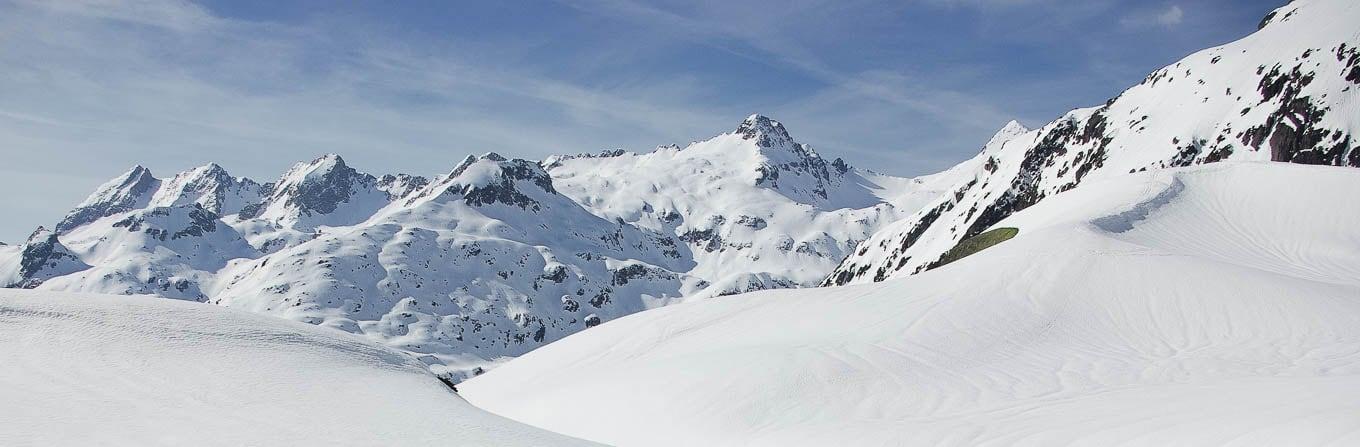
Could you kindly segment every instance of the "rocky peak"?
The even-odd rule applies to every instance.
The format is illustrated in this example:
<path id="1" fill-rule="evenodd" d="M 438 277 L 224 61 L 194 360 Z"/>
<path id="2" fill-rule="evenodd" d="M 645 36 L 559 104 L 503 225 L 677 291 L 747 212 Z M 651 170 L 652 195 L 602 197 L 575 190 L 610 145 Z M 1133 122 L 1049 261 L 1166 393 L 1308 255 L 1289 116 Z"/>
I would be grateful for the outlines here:
<path id="1" fill-rule="evenodd" d="M 7 287 L 34 288 L 47 279 L 76 272 L 90 267 L 84 263 L 59 241 L 57 233 L 40 226 L 29 237 L 22 248 L 19 272 L 19 281 Z"/>
<path id="2" fill-rule="evenodd" d="M 151 200 L 150 206 L 164 207 L 195 203 L 216 214 L 230 214 L 237 213 L 243 208 L 259 201 L 263 195 L 263 188 L 257 183 L 247 178 L 237 178 L 232 176 L 223 168 L 215 163 L 211 163 L 179 173 L 163 183 Z"/>
<path id="3" fill-rule="evenodd" d="M 340 204 L 346 202 L 361 189 L 375 185 L 377 179 L 348 166 L 340 155 L 328 154 L 306 163 L 300 163 L 288 171 L 276 184 L 271 202 L 282 202 L 285 206 L 306 215 L 333 213 Z"/>
<path id="4" fill-rule="evenodd" d="M 388 195 L 394 199 L 404 197 L 413 192 L 421 189 L 425 187 L 429 184 L 429 180 L 425 177 L 406 174 L 387 174 L 377 179 L 377 188 L 388 193 Z"/>
<path id="5" fill-rule="evenodd" d="M 734 133 L 748 140 L 754 140 L 758 146 L 763 148 L 784 147 L 793 147 L 798 145 L 790 136 L 782 124 L 763 115 L 753 114 L 745 119 L 736 129 Z"/>
<path id="6" fill-rule="evenodd" d="M 781 123 L 760 114 L 753 114 L 745 119 L 737 128 L 734 133 L 743 139 L 753 141 L 757 147 L 763 160 L 755 169 L 756 173 L 755 184 L 779 189 L 799 201 L 820 201 L 828 198 L 828 192 L 852 168 L 843 160 L 837 159 L 829 163 L 809 146 L 794 141 Z"/>
<path id="7" fill-rule="evenodd" d="M 143 207 L 148 203 L 152 194 L 159 188 L 161 181 L 153 176 L 150 170 L 140 165 L 136 165 L 123 174 L 102 185 L 56 225 L 55 231 L 61 233 L 107 216 Z"/>
<path id="8" fill-rule="evenodd" d="M 433 185 L 407 203 L 412 203 L 424 197 L 461 197 L 467 204 L 475 206 L 499 203 L 536 211 L 540 209 L 540 202 L 531 196 L 557 195 L 551 178 L 539 163 L 521 159 L 507 159 L 492 151 L 479 156 L 470 155 L 461 162 L 437 185 Z"/>

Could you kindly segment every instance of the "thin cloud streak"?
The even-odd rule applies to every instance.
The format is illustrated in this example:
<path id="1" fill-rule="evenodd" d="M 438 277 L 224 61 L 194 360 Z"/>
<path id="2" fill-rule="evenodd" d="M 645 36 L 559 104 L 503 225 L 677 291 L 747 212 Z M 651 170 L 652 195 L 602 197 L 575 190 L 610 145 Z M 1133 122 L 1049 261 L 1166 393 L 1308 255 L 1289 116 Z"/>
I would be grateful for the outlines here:
<path id="1" fill-rule="evenodd" d="M 563 0 L 561 4 L 463 5 L 438 17 L 438 8 L 392 5 L 338 4 L 325 8 L 298 7 L 300 15 L 277 17 L 284 4 L 246 11 L 250 2 L 197 3 L 180 0 L 0 0 L 0 123 L 0 155 L 32 175 L 0 177 L 0 189 L 34 191 L 34 179 L 43 179 L 40 202 L 11 196 L 0 199 L 2 209 L 47 207 L 0 223 L 0 241 L 13 242 L 39 224 L 50 224 L 99 184 L 134 163 L 146 164 L 162 177 L 212 160 L 238 174 L 269 182 L 291 163 L 327 152 L 341 153 L 355 166 L 374 173 L 440 174 L 467 154 L 491 151 L 524 158 L 615 148 L 644 151 L 659 145 L 701 139 L 732 128 L 747 113 L 765 113 L 785 122 L 798 139 L 826 154 L 900 176 L 934 172 L 970 155 L 998 127 L 1013 118 L 1035 126 L 1071 108 L 1098 103 L 1158 66 L 1225 34 L 1202 27 L 1177 27 L 1173 33 L 1119 28 L 1114 0 L 1071 3 L 1049 0 L 793 1 L 770 5 L 722 2 L 645 3 L 631 0 Z M 1170 56 L 1127 47 L 1130 34 L 1155 39 L 1200 32 L 1191 44 L 1167 44 Z M 1057 59 L 1048 49 L 1070 42 L 1077 56 Z M 1198 7 L 1181 10 L 1180 17 L 1220 13 Z M 1143 10 L 1173 22 L 1166 7 Z M 1246 17 L 1223 22 L 1253 26 L 1256 18 Z"/>

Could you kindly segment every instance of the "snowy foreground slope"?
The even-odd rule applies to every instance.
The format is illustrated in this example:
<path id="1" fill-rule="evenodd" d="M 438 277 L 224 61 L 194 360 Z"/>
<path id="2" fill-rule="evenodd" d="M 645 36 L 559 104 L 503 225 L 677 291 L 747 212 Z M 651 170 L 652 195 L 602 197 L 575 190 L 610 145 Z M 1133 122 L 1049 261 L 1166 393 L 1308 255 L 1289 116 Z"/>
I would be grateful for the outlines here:
<path id="1" fill-rule="evenodd" d="M 533 446 L 589 444 L 493 416 L 466 403 L 410 356 L 342 332 L 208 305 L 163 299 L 0 289 L 0 406 L 0 445 L 280 445 L 514 445 Z"/>
<path id="2" fill-rule="evenodd" d="M 1296 0 L 1265 17 L 1258 31 L 1235 42 L 1197 52 L 1148 75 L 1146 79 L 1100 106 L 1075 110 L 1039 128 L 990 144 L 981 154 L 953 169 L 962 180 L 945 188 L 951 192 L 923 207 L 916 215 L 891 225 L 859 245 L 823 283 L 829 285 L 870 282 L 919 273 L 962 239 L 976 235 L 1015 212 L 1095 180 L 1126 175 L 1133 172 L 1234 160 L 1268 160 L 1294 163 L 1360 167 L 1360 28 L 1360 2 L 1349 0 Z M 1317 192 L 1352 195 L 1354 191 Z"/>
<path id="3" fill-rule="evenodd" d="M 625 317 L 542 348 L 459 386 L 468 401 L 493 412 L 564 434 L 619 445 L 1360 445 L 1360 256 L 1360 202 L 1342 199 L 1327 191 L 1360 191 L 1360 170 L 1263 162 L 1225 162 L 1201 166 L 1152 171 L 1092 182 L 1009 216 L 996 226 L 1019 228 L 1019 236 L 956 262 L 909 277 L 862 285 L 759 292 L 667 307 Z"/>

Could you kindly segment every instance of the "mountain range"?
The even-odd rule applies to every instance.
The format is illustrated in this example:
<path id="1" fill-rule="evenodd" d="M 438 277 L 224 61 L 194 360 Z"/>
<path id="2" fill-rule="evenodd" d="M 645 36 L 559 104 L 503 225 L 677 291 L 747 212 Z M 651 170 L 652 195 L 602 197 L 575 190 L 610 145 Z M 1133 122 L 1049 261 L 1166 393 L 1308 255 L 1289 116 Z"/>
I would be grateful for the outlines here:
<path id="1" fill-rule="evenodd" d="M 550 157 L 540 162 L 508 158 L 492 153 L 467 157 L 435 179 L 399 174 L 377 176 L 361 172 L 333 154 L 297 164 L 274 181 L 265 183 L 232 175 L 214 163 L 162 178 L 138 165 L 104 184 L 50 229 L 40 228 L 22 245 L 0 247 L 0 282 L 15 287 L 55 291 L 153 295 L 218 304 L 354 332 L 416 355 L 442 375 L 463 377 L 567 335 L 628 314 L 677 302 L 771 288 L 815 286 L 858 244 L 886 225 L 908 216 L 954 182 L 946 177 L 900 178 L 860 170 L 794 140 L 780 122 L 753 114 L 731 131 L 684 147 L 664 146 L 643 154 L 620 151 Z"/>
<path id="2" fill-rule="evenodd" d="M 489 153 L 465 158 L 439 177 L 363 173 L 333 154 L 296 164 L 273 182 L 235 177 L 214 163 L 162 178 L 138 165 L 101 186 L 50 229 L 38 228 L 25 243 L 0 247 L 0 285 L 41 290 L 153 295 L 217 304 L 353 332 L 414 355 L 442 376 L 462 379 L 571 334 L 642 310 L 757 290 L 866 283 L 914 275 L 941 265 L 948 251 L 1023 210 L 1088 184 L 1147 172 L 1221 162 L 1268 161 L 1360 167 L 1354 132 L 1359 125 L 1360 41 L 1353 23 L 1356 9 L 1341 2 L 1296 2 L 1271 13 L 1257 32 L 1238 41 L 1198 52 L 1148 75 L 1145 80 L 1099 106 L 1074 110 L 1034 130 L 1008 122 L 971 158 L 941 173 L 911 179 L 882 175 L 822 156 L 770 117 L 751 115 L 729 132 L 683 146 L 663 146 L 642 154 L 617 150 L 529 161 Z M 1342 200 L 1354 191 L 1328 191 Z"/>

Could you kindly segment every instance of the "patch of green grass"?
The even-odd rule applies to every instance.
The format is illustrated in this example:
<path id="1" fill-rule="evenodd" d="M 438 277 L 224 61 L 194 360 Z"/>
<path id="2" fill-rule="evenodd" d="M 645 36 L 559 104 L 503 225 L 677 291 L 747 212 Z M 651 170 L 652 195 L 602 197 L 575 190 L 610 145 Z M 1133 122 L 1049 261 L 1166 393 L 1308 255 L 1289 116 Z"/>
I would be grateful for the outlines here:
<path id="1" fill-rule="evenodd" d="M 926 270 L 933 269 L 958 260 L 1010 239 L 1017 235 L 1019 230 L 1012 227 L 1004 227 L 990 230 L 961 241 L 955 246 L 942 255 L 940 259 L 929 265 Z"/>

